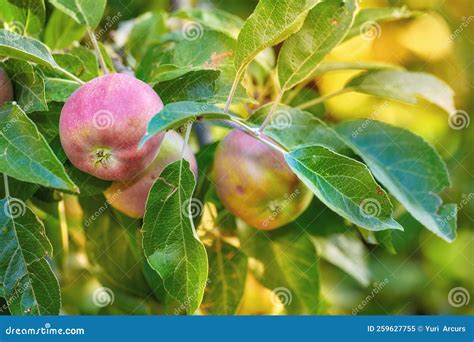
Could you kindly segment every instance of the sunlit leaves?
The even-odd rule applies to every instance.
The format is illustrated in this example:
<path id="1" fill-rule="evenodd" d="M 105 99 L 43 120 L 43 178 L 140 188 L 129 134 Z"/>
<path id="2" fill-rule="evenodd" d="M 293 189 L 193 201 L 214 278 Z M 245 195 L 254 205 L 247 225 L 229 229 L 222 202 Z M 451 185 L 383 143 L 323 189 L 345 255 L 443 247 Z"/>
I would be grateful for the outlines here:
<path id="1" fill-rule="evenodd" d="M 88 27 L 93 29 L 93 28 L 97 27 L 101 20 L 106 6 L 107 0 L 50 0 L 50 3 L 54 5 L 57 9 L 63 12 L 68 15 L 80 24 Z"/>
<path id="2" fill-rule="evenodd" d="M 363 74 L 349 81 L 345 87 L 354 91 L 400 101 L 412 104 L 417 104 L 420 97 L 436 105 L 444 110 L 449 114 L 455 113 L 454 98 L 454 92 L 447 84 L 434 76 L 425 73 L 404 71 L 400 70 L 374 70 Z"/>
<path id="3" fill-rule="evenodd" d="M 403 229 L 392 217 L 392 206 L 386 193 L 375 181 L 365 165 L 355 160 L 336 153 L 322 146 L 305 146 L 292 151 L 284 157 L 291 168 L 306 185 L 324 204 L 341 216 L 368 230 Z"/>
<path id="4" fill-rule="evenodd" d="M 427 228 L 439 236 L 449 241 L 453 241 L 455 237 L 456 225 L 456 205 L 450 204 L 442 205 L 442 199 L 436 194 L 451 184 L 446 166 L 433 147 L 421 138 L 406 130 L 375 121 L 367 120 L 357 120 L 338 125 L 337 131 L 352 148 L 360 155 L 376 177 L 405 207 L 410 213 L 414 217 Z"/>
<path id="5" fill-rule="evenodd" d="M 179 160 L 165 168 L 160 176 L 151 189 L 148 197 L 143 227 L 143 246 L 148 263 L 163 279 L 164 287 L 168 294 L 182 306 L 182 310 L 187 313 L 194 313 L 202 301 L 207 280 L 208 272 L 208 264 L 207 255 L 204 247 L 197 237 L 190 213 L 191 198 L 195 185 L 195 179 L 188 162 L 184 160 Z"/>
<path id="6" fill-rule="evenodd" d="M 10 57 L 33 62 L 54 68 L 57 65 L 52 56 L 48 47 L 41 42 L 35 39 L 27 37 L 24 37 L 15 33 L 0 29 L 0 56 Z"/>
<path id="7" fill-rule="evenodd" d="M 0 149 L 1 153 L 0 164 L 0 172 L 5 173 L 19 180 L 39 184 L 48 187 L 71 191 L 78 191 L 75 185 L 66 173 L 62 164 L 56 157 L 43 136 L 38 130 L 35 125 L 18 106 L 9 104 L 0 108 L 0 126 L 2 129 L 0 132 Z"/>
<path id="8" fill-rule="evenodd" d="M 285 41 L 280 52 L 278 60 L 278 74 L 280 85 L 283 91 L 290 89 L 299 83 L 311 76 L 319 64 L 323 59 L 344 37 L 348 31 L 354 18 L 357 7 L 355 0 L 327 0 L 317 5 L 309 12 L 301 29 Z"/>

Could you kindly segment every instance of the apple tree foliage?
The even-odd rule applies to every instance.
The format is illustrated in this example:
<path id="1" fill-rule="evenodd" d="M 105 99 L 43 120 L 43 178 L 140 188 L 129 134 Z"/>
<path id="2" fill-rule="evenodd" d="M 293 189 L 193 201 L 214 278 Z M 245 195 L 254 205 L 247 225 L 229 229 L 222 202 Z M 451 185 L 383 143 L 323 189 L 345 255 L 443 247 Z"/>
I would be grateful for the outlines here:
<path id="1" fill-rule="evenodd" d="M 360 232 L 392 254 L 391 231 L 405 229 L 397 220 L 394 208 L 404 208 L 427 229 L 449 243 L 456 238 L 456 205 L 443 203 L 439 193 L 451 183 L 443 160 L 431 145 L 410 131 L 370 119 L 335 123 L 323 120 L 324 108 L 316 93 L 310 98 L 299 98 L 305 85 L 316 76 L 332 70 L 361 69 L 361 73 L 348 82 L 343 89 L 411 104 L 428 101 L 450 114 L 454 111 L 453 92 L 446 84 L 432 75 L 405 70 L 397 66 L 372 64 L 328 63 L 324 58 L 342 42 L 359 34 L 363 23 L 410 18 L 410 11 L 360 10 L 356 0 L 260 0 L 252 15 L 245 20 L 220 10 L 190 9 L 166 12 L 148 12 L 128 22 L 126 38 L 111 40 L 110 33 L 125 35 L 116 21 L 109 27 L 108 22 L 121 17 L 109 12 L 105 21 L 106 0 L 82 1 L 51 0 L 21 1 L 0 0 L 0 62 L 14 84 L 15 100 L 0 107 L 0 168 L 3 178 L 0 218 L 0 293 L 13 315 L 55 315 L 67 308 L 69 295 L 61 290 L 71 271 L 71 255 L 82 253 L 88 257 L 82 268 L 114 293 L 114 304 L 99 311 L 108 314 L 236 314 L 245 292 L 246 280 L 249 271 L 269 290 L 286 289 L 293 299 L 285 302 L 284 312 L 291 314 L 317 314 L 321 308 L 319 258 L 327 259 L 366 286 L 370 277 L 358 252 L 365 246 L 353 232 Z M 58 138 L 59 113 L 64 102 L 82 84 L 102 74 L 101 61 L 112 72 L 120 72 L 118 64 L 154 88 L 166 105 L 149 123 L 142 144 L 160 132 L 172 129 L 189 132 L 191 126 L 239 129 L 274 148 L 315 197 L 308 209 L 292 223 L 271 231 L 260 231 L 246 225 L 223 208 L 213 189 L 211 167 L 217 143 L 200 145 L 196 155 L 200 174 L 196 181 L 186 161 L 177 161 L 168 166 L 149 192 L 144 220 L 134 220 L 110 207 L 101 193 L 111 184 L 94 178 L 74 168 L 65 156 Z M 256 87 L 266 78 L 275 80 L 268 98 L 260 98 Z M 300 105 L 286 100 L 289 93 Z M 197 204 L 197 213 L 189 214 Z M 337 249 L 339 254 L 325 252 Z M 312 101 L 316 106 L 303 105 Z"/>

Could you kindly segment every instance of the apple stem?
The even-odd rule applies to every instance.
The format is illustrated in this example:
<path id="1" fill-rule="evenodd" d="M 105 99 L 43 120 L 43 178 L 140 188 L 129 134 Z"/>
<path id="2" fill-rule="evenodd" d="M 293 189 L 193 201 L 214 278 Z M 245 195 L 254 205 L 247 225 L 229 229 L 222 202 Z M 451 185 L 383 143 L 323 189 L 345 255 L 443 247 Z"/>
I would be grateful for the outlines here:
<path id="1" fill-rule="evenodd" d="M 89 28 L 87 30 L 92 43 L 95 50 L 96 51 L 100 66 L 103 72 L 103 74 L 108 74 L 108 71 L 105 60 L 100 50 L 100 48 L 95 35 L 93 31 Z"/>

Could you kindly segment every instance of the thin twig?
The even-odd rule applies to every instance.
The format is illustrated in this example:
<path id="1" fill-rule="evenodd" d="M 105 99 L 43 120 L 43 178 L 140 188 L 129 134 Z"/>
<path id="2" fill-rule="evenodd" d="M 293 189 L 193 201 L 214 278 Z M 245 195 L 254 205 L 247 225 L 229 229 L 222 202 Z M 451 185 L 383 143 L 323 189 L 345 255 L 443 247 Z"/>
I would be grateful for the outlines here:
<path id="1" fill-rule="evenodd" d="M 280 90 L 276 98 L 273 103 L 272 107 L 271 107 L 270 111 L 261 125 L 258 130 L 259 132 L 263 132 L 263 131 L 269 123 L 270 123 L 277 108 L 280 103 L 283 96 L 283 90 Z"/>
<path id="2" fill-rule="evenodd" d="M 100 48 L 95 35 L 93 31 L 92 30 L 88 28 L 87 30 L 90 38 L 95 50 L 98 56 L 99 63 L 103 72 L 103 74 L 107 74 L 109 72 L 108 71 L 105 60 L 100 50 Z"/>
<path id="3" fill-rule="evenodd" d="M 344 88 L 335 92 L 319 97 L 304 103 L 296 107 L 297 108 L 303 110 L 323 102 L 332 98 L 353 90 L 349 88 Z"/>

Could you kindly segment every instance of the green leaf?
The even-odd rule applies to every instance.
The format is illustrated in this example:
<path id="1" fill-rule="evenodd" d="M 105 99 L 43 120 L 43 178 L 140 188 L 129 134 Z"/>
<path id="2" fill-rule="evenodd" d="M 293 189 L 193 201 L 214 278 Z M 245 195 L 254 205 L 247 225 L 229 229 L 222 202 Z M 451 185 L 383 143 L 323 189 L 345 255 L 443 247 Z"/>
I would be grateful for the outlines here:
<path id="1" fill-rule="evenodd" d="M 207 249 L 209 260 L 209 276 L 208 285 L 205 292 L 202 308 L 208 313 L 212 315 L 233 315 L 237 310 L 244 292 L 246 276 L 247 276 L 247 256 L 239 249 L 219 239 L 214 242 L 213 246 Z"/>
<path id="2" fill-rule="evenodd" d="M 126 47 L 135 59 L 140 60 L 143 56 L 150 45 L 160 36 L 166 33 L 166 17 L 164 12 L 159 12 L 155 13 L 147 12 L 134 19 L 134 25 L 130 33 Z"/>
<path id="3" fill-rule="evenodd" d="M 200 8 L 194 8 L 190 9 L 186 9 L 178 11 L 174 15 L 177 17 L 196 22 L 212 30 L 223 33 L 234 39 L 237 39 L 239 33 L 244 23 L 242 19 L 225 11 L 214 8 L 212 10 L 208 10 Z"/>
<path id="4" fill-rule="evenodd" d="M 355 13 L 357 9 L 357 4 L 355 0 L 326 0 L 313 8 L 307 16 L 301 30 L 290 37 L 284 42 L 279 54 L 278 63 L 278 75 L 280 84 L 282 91 L 288 90 L 310 77 L 324 58 L 336 45 L 340 43 L 347 33 L 354 19 Z"/>
<path id="5" fill-rule="evenodd" d="M 45 6 L 43 0 L 0 0 L 0 8 L 2 9 L 0 13 L 0 19 L 9 24 L 8 26 L 12 26 L 13 31 L 27 36 L 37 36 L 42 31 L 45 20 Z"/>
<path id="6" fill-rule="evenodd" d="M 378 27 L 378 22 L 381 22 L 397 20 L 409 18 L 417 14 L 419 12 L 411 11 L 406 7 L 384 7 L 382 8 L 366 8 L 361 10 L 357 15 L 351 29 L 346 37 L 346 41 L 347 40 L 361 34 L 365 33 L 369 29 L 380 30 L 380 27 Z"/>
<path id="7" fill-rule="evenodd" d="M 87 29 L 62 12 L 56 9 L 54 9 L 48 20 L 45 30 L 43 40 L 45 44 L 54 50 L 69 48 L 75 41 L 80 41 L 86 33 Z"/>
<path id="8" fill-rule="evenodd" d="M 330 263 L 338 267 L 359 282 L 363 286 L 369 286 L 372 276 L 367 262 L 368 254 L 367 250 L 363 243 L 357 237 L 352 234 L 335 234 L 327 237 L 323 237 L 313 238 L 318 248 L 319 253 L 321 257 Z M 391 231 L 383 231 L 387 233 Z"/>
<path id="9" fill-rule="evenodd" d="M 76 192 L 77 188 L 65 171 L 63 166 L 54 154 L 42 134 L 40 133 L 35 125 L 17 105 L 8 104 L 0 108 L 0 126 L 4 128 L 0 133 L 0 151 L 2 151 L 2 157 L 0 160 L 0 171 L 19 180 L 38 184 L 49 187 Z"/>
<path id="10" fill-rule="evenodd" d="M 449 175 L 445 164 L 432 146 L 419 137 L 405 129 L 394 127 L 380 122 L 368 120 L 356 120 L 336 126 L 337 131 L 370 168 L 376 178 L 391 192 L 420 223 L 437 235 L 448 241 L 454 241 L 456 234 L 456 205 L 450 204 L 442 205 L 442 200 L 437 194 L 444 188 L 450 186 Z"/>
<path id="11" fill-rule="evenodd" d="M 454 96 L 454 92 L 447 84 L 432 75 L 424 73 L 395 70 L 382 70 L 380 71 L 369 71 L 349 81 L 345 86 L 345 88 L 358 92 L 404 102 L 411 104 L 417 104 L 420 97 L 436 105 L 450 114 L 455 113 Z"/>
<path id="12" fill-rule="evenodd" d="M 100 22 L 104 13 L 107 1 L 105 0 L 50 0 L 50 3 L 58 9 L 68 15 L 81 25 L 84 25 L 92 29 L 96 28 Z"/>
<path id="13" fill-rule="evenodd" d="M 404 229 L 391 217 L 392 211 L 392 206 L 386 193 L 375 181 L 365 165 L 355 160 L 334 152 L 322 146 L 306 146 L 294 150 L 285 156 L 286 161 L 293 171 L 324 204 L 341 216 L 358 225 L 369 230 Z"/>
<path id="14" fill-rule="evenodd" d="M 320 0 L 260 0 L 252 15 L 246 20 L 242 28 L 238 37 L 236 55 L 234 63 L 238 77 L 242 72 L 255 57 L 258 53 L 268 47 L 273 46 L 281 42 L 300 29 L 307 14 Z"/>
<path id="15" fill-rule="evenodd" d="M 57 67 L 57 64 L 53 58 L 47 46 L 35 39 L 23 36 L 1 29 L 0 30 L 0 56 L 10 57 L 36 63 L 53 68 Z"/>
<path id="16" fill-rule="evenodd" d="M 204 246 L 198 239 L 189 211 L 189 207 L 192 201 L 191 197 L 195 186 L 195 179 L 188 162 L 184 160 L 180 160 L 166 167 L 150 191 L 147 203 L 143 226 L 143 245 L 146 257 L 151 267 L 160 275 L 164 282 L 164 286 L 169 295 L 183 305 L 183 309 L 188 313 L 195 313 L 202 301 L 208 275 L 208 261 Z"/>
<path id="17" fill-rule="evenodd" d="M 158 83 L 154 87 L 154 88 L 162 100 L 165 104 L 183 101 L 203 101 L 208 100 L 214 96 L 216 92 L 216 82 L 220 75 L 220 71 L 216 70 L 201 70 L 199 71 L 192 71 L 174 79 Z"/>
<path id="18" fill-rule="evenodd" d="M 47 78 L 43 81 L 45 81 L 45 96 L 47 102 L 65 102 L 72 94 L 76 90 L 81 86 L 77 82 L 58 78 Z"/>
<path id="19" fill-rule="evenodd" d="M 6 70 L 14 85 L 15 99 L 24 112 L 28 113 L 38 111 L 46 111 L 48 108 L 45 96 L 45 86 L 42 78 L 37 75 L 33 66 L 27 62 L 19 60 L 10 59 L 6 61 L 4 65 Z"/>
<path id="20" fill-rule="evenodd" d="M 288 149 L 291 150 L 304 145 L 322 145 L 339 152 L 343 151 L 347 149 L 344 142 L 338 136 L 335 132 L 322 121 L 311 113 L 287 106 L 279 105 L 273 115 L 272 119 L 265 129 L 264 133 Z M 271 109 L 272 105 L 266 105 L 255 112 L 250 118 L 250 122 L 258 126 L 262 124 Z"/>
<path id="21" fill-rule="evenodd" d="M 2 229 L 0 233 L 0 281 L 5 290 L 10 312 L 14 315 L 58 315 L 61 301 L 58 282 L 46 259 L 47 256 L 52 256 L 52 247 L 45 234 L 44 226 L 24 203 L 16 199 L 2 199 L 0 203 L 0 225 Z"/>
<path id="22" fill-rule="evenodd" d="M 242 247 L 247 254 L 263 264 L 263 274 L 257 276 L 264 285 L 273 291 L 275 296 L 280 298 L 289 314 L 318 314 L 319 303 L 319 279 L 318 258 L 315 247 L 307 233 L 292 227 L 280 229 L 268 232 L 258 231 L 248 227 L 239 227 L 239 233 Z"/>
<path id="23" fill-rule="evenodd" d="M 147 132 L 140 142 L 140 146 L 142 146 L 151 138 L 159 132 L 178 127 L 184 124 L 193 122 L 202 118 L 211 119 L 229 119 L 233 117 L 232 115 L 226 113 L 221 109 L 215 106 L 203 103 L 185 101 L 179 102 L 167 104 L 159 113 L 152 118 L 148 125 Z"/>

